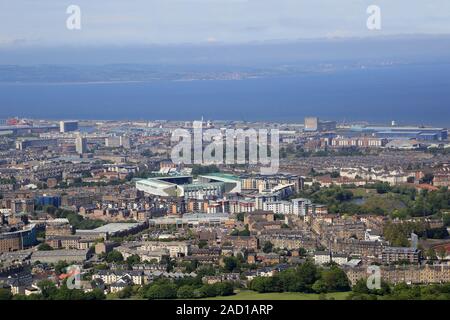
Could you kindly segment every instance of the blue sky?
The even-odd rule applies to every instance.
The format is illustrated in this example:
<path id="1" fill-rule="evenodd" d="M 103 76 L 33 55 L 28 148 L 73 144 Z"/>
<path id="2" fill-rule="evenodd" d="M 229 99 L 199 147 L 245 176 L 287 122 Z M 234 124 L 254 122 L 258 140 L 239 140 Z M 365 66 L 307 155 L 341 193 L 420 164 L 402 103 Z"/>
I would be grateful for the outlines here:
<path id="1" fill-rule="evenodd" d="M 167 44 L 219 42 L 224 43 L 241 43 L 282 39 L 291 40 L 310 38 L 361 37 L 407 34 L 450 34 L 450 1 L 446 0 L 276 0 L 68 0 L 0 0 L 0 47 L 26 46 L 93 45 Z M 82 12 L 82 31 L 70 31 L 66 29 L 66 9 L 70 4 L 80 5 Z M 367 7 L 373 4 L 380 6 L 382 13 L 382 31 L 370 31 L 366 29 Z"/>

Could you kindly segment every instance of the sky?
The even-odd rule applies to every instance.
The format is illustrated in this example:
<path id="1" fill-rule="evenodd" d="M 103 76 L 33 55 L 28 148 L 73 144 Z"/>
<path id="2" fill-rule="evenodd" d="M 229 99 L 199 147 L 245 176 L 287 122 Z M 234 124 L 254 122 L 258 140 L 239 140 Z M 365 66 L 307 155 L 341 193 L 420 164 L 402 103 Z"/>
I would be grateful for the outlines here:
<path id="1" fill-rule="evenodd" d="M 316 38 L 356 37 L 386 36 L 403 34 L 450 34 L 450 1 L 446 0 L 240 0 L 32 0 L 0 0 L 0 48 L 39 46 L 79 46 L 173 44 L 198 43 L 242 43 L 277 40 L 292 40 Z M 81 10 L 81 30 L 67 30 L 66 21 L 69 16 L 66 11 L 69 5 L 78 5 Z M 378 5 L 381 10 L 381 30 L 368 30 L 365 24 L 369 15 L 366 11 L 370 5 Z"/>

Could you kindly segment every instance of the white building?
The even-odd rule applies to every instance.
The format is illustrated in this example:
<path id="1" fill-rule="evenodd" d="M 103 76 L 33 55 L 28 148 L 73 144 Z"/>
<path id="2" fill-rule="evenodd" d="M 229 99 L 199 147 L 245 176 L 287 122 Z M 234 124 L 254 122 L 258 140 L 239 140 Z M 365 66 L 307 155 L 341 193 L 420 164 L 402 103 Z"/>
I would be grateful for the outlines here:
<path id="1" fill-rule="evenodd" d="M 105 145 L 106 147 L 115 148 L 124 147 L 122 148 L 129 149 L 131 146 L 131 141 L 129 137 L 123 136 L 113 136 L 105 138 Z"/>
<path id="2" fill-rule="evenodd" d="M 78 121 L 60 121 L 60 133 L 63 133 L 73 131 L 77 131 L 78 129 Z"/>
<path id="3" fill-rule="evenodd" d="M 365 232 L 365 241 L 382 241 L 381 237 L 380 235 L 376 235 L 372 234 L 372 230 L 371 229 L 367 229 Z"/>
<path id="4" fill-rule="evenodd" d="M 124 278 L 129 278 L 132 284 L 137 285 L 143 285 L 147 282 L 146 277 L 143 271 L 132 270 L 132 271 L 105 270 L 104 270 L 100 270 L 92 275 L 92 280 L 101 279 L 104 284 L 110 285 L 115 283 L 119 281 Z"/>
<path id="5" fill-rule="evenodd" d="M 307 131 L 318 131 L 319 127 L 319 119 L 316 117 L 306 117 L 304 120 L 304 130 Z"/>
<path id="6" fill-rule="evenodd" d="M 170 258 L 171 257 L 187 256 L 189 252 L 190 248 L 190 243 L 186 242 L 179 241 L 175 242 L 169 242 L 149 241 L 146 242 L 142 242 L 138 250 L 151 251 L 158 251 L 162 249 L 168 250 Z"/>
<path id="7" fill-rule="evenodd" d="M 314 262 L 319 265 L 322 265 L 330 262 L 331 261 L 331 257 L 330 252 L 326 251 L 319 251 L 314 253 Z"/>
<path id="8" fill-rule="evenodd" d="M 303 216 L 307 215 L 308 211 L 308 208 L 312 206 L 312 204 L 311 200 L 302 198 L 295 198 L 297 199 L 292 199 L 291 201 L 293 208 L 292 207 L 293 214 L 299 216 Z"/>
<path id="9" fill-rule="evenodd" d="M 279 201 L 275 202 L 267 202 L 263 203 L 263 210 L 266 211 L 271 211 L 276 214 L 291 215 L 293 212 L 293 205 L 291 202 L 287 201 Z"/>
<path id="10" fill-rule="evenodd" d="M 267 211 L 271 211 L 277 214 L 290 215 L 303 216 L 307 215 L 308 211 L 312 206 L 312 202 L 308 199 L 299 198 L 289 201 L 282 201 L 262 202 L 262 210 Z"/>
<path id="11" fill-rule="evenodd" d="M 81 136 L 81 135 L 76 138 L 76 152 L 79 154 L 83 154 L 87 152 L 87 139 Z"/>
<path id="12" fill-rule="evenodd" d="M 319 265 L 323 265 L 328 263 L 333 262 L 339 265 L 344 265 L 348 263 L 348 259 L 347 255 L 335 253 L 331 253 L 327 251 L 318 251 L 314 253 L 314 259 L 315 263 Z"/>

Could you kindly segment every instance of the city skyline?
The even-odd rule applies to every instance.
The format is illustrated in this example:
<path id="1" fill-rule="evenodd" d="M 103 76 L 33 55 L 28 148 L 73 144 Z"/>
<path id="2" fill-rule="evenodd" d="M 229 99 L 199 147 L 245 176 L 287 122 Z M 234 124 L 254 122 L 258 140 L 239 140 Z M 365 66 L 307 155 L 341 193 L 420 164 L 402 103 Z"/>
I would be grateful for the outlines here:
<path id="1" fill-rule="evenodd" d="M 421 300 L 450 300 L 450 2 L 446 0 L 132 0 L 17 0 L 0 2 L 0 301 L 3 310 L 12 307 L 17 318 L 51 304 L 45 315 L 65 316 L 52 308 L 62 301 L 80 301 L 80 308 L 65 304 L 78 317 L 109 318 L 108 310 L 123 318 L 160 311 L 167 315 L 213 318 L 260 316 L 269 319 L 292 317 L 292 311 L 311 307 L 317 316 L 327 309 L 335 318 L 341 305 L 346 316 L 356 305 L 368 309 L 364 301 Z M 404 318 L 421 310 L 429 315 L 431 308 L 398 307 Z M 37 308 L 19 308 L 26 301 L 38 304 Z M 81 300 L 96 308 L 98 315 L 85 308 Z M 98 308 L 92 303 L 106 299 L 110 303 Z M 347 300 L 344 304 L 335 302 L 326 309 L 327 300 Z M 288 303 L 273 300 L 298 300 Z"/>
<path id="2" fill-rule="evenodd" d="M 448 128 L 401 127 L 395 123 L 381 127 L 372 125 L 341 127 L 335 122 L 307 116 L 303 125 L 271 122 L 252 123 L 211 121 L 203 118 L 201 122 L 167 121 L 54 121 L 10 119 L 0 129 L 0 298 L 6 300 L 118 300 L 199 299 L 210 298 L 239 300 L 264 298 L 267 292 L 274 298 L 315 299 L 332 298 L 338 300 L 403 300 L 406 293 L 411 300 L 449 299 L 446 283 L 450 281 L 450 235 L 450 173 Z M 270 173 L 263 170 L 270 163 Z M 270 155 L 263 150 L 270 146 Z"/>

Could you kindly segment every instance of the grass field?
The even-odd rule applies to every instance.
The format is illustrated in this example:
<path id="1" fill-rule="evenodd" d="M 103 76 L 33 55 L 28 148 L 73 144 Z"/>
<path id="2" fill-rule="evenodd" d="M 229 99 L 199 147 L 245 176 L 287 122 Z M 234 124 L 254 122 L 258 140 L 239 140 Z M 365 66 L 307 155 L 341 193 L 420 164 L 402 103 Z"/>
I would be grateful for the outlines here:
<path id="1" fill-rule="evenodd" d="M 320 300 L 320 294 L 296 293 L 264 293 L 262 294 L 254 291 L 246 290 L 238 290 L 235 295 L 222 297 L 218 297 L 199 299 L 197 300 Z M 327 299 L 341 300 L 345 300 L 349 293 L 350 292 L 340 292 L 336 293 L 330 293 L 325 295 Z M 111 295 L 107 295 L 107 300 L 120 300 L 115 294 Z M 124 300 L 143 300 L 138 296 L 134 296 Z"/>
<path id="2" fill-rule="evenodd" d="M 232 296 L 220 297 L 208 298 L 203 300 L 319 300 L 319 294 L 295 293 L 259 293 L 252 291 L 246 291 L 241 291 Z M 327 299 L 345 300 L 349 292 L 340 292 L 338 293 L 332 293 L 326 294 Z"/>

